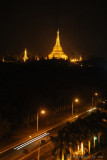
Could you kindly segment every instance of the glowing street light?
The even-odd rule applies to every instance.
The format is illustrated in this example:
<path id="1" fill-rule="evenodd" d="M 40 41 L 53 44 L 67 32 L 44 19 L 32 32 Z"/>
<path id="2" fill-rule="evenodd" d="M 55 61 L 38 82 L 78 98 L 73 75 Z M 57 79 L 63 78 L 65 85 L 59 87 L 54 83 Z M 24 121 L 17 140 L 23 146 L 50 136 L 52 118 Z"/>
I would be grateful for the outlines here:
<path id="1" fill-rule="evenodd" d="M 79 102 L 79 100 L 77 98 L 73 101 L 78 102 Z"/>
<path id="2" fill-rule="evenodd" d="M 38 133 L 38 124 L 39 118 L 39 114 L 37 111 L 37 135 Z M 45 114 L 46 113 L 45 110 L 41 110 L 40 114 L 41 112 L 41 114 Z"/>
<path id="3" fill-rule="evenodd" d="M 77 103 L 79 102 L 79 99 L 76 98 L 76 100 L 75 98 L 73 102 L 72 100 L 72 117 L 73 115 L 73 110 L 74 102 Z"/>
<path id="4" fill-rule="evenodd" d="M 41 114 L 45 114 L 45 110 L 43 110 L 42 109 Z"/>
<path id="5" fill-rule="evenodd" d="M 97 137 L 94 136 L 94 149 L 95 147 L 95 140 L 97 140 Z"/>
<path id="6" fill-rule="evenodd" d="M 39 117 L 39 113 L 37 111 L 37 136 L 38 134 L 38 125 Z M 40 144 L 39 142 L 38 153 L 38 160 L 39 160 L 40 154 Z M 46 113 L 45 110 L 41 110 L 40 112 L 41 114 L 45 114 Z"/>
<path id="7" fill-rule="evenodd" d="M 92 95 L 92 106 L 94 106 L 94 96 L 98 97 L 96 96 L 100 95 L 96 92 L 95 92 L 93 97 Z"/>
<path id="8" fill-rule="evenodd" d="M 99 96 L 98 95 L 97 91 L 96 93 L 94 93 L 95 96 Z"/>

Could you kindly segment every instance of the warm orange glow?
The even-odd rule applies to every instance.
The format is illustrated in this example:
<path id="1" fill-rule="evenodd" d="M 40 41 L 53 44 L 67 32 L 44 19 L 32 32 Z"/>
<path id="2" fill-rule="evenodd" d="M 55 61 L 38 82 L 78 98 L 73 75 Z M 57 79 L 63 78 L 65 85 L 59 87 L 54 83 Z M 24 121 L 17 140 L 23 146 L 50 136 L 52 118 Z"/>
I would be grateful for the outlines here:
<path id="1" fill-rule="evenodd" d="M 52 52 L 49 54 L 48 58 L 50 59 L 54 58 L 58 59 L 62 59 L 67 60 L 68 58 L 68 56 L 64 53 L 62 48 L 60 44 L 59 31 L 58 29 L 57 34 L 56 43 L 54 47 Z M 70 58 L 70 62 L 73 62 L 74 63 L 78 61 L 82 61 L 82 58 L 81 55 L 79 59 L 76 58 L 72 59 L 74 58 Z M 48 57 L 44 58 L 47 59 L 47 58 Z"/>
<path id="2" fill-rule="evenodd" d="M 79 103 L 79 99 L 76 98 L 74 101 L 77 103 L 78 101 Z"/>
<path id="3" fill-rule="evenodd" d="M 97 92 L 93 95 L 98 96 L 98 93 Z"/>
<path id="4" fill-rule="evenodd" d="M 5 61 L 3 56 L 2 62 L 4 62 Z"/>
<path id="5" fill-rule="evenodd" d="M 26 62 L 27 59 L 28 61 L 27 51 L 26 47 L 24 53 L 23 61 Z"/>
<path id="6" fill-rule="evenodd" d="M 89 153 L 90 155 L 90 140 L 88 143 L 88 147 Z"/>
<path id="7" fill-rule="evenodd" d="M 78 146 L 78 152 L 79 150 L 79 144 Z"/>
<path id="8" fill-rule="evenodd" d="M 79 61 L 82 61 L 82 57 L 81 55 Z"/>
<path id="9" fill-rule="evenodd" d="M 70 59 L 70 62 L 76 63 L 74 62 L 80 61 L 78 59 L 74 58 L 75 59 Z"/>
<path id="10" fill-rule="evenodd" d="M 81 142 L 81 150 L 83 156 L 83 142 Z"/>
<path id="11" fill-rule="evenodd" d="M 70 62 L 76 63 L 74 62 L 82 61 L 82 58 L 81 55 L 79 59 L 76 58 L 72 59 L 74 58 L 70 58 Z"/>
<path id="12" fill-rule="evenodd" d="M 52 52 L 50 53 L 48 57 L 50 58 L 48 59 L 52 59 L 53 57 L 57 59 L 66 59 L 64 60 L 68 59 L 68 56 L 64 53 L 60 44 L 59 31 L 58 29 L 57 34 L 56 43 L 54 47 Z"/>
<path id="13" fill-rule="evenodd" d="M 97 139 L 94 135 L 94 149 L 95 147 L 95 140 Z"/>
<path id="14" fill-rule="evenodd" d="M 35 60 L 39 60 L 39 58 L 36 54 L 35 59 Z"/>
<path id="15" fill-rule="evenodd" d="M 41 114 L 45 114 L 45 110 L 43 110 L 42 109 Z"/>

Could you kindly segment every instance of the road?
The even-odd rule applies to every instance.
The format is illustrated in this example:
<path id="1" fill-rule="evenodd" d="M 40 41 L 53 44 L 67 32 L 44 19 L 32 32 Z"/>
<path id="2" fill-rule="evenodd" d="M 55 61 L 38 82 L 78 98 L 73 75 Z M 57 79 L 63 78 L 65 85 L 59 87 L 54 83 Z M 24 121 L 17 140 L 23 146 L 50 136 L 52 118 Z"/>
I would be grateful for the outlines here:
<path id="1" fill-rule="evenodd" d="M 45 140 L 46 142 L 46 144 L 40 147 L 40 153 L 41 157 L 40 158 L 44 160 L 48 160 L 50 157 L 50 160 L 53 158 L 51 152 L 52 154 L 52 150 L 53 146 L 51 142 L 49 142 L 50 138 L 50 136 L 55 136 L 57 134 L 58 130 L 59 130 L 64 126 L 67 121 L 71 121 L 71 122 L 75 121 L 78 117 L 79 116 L 84 115 L 82 114 L 87 114 L 88 112 L 86 111 L 84 112 L 83 112 L 77 115 L 75 115 L 65 119 L 62 121 L 52 126 L 47 130 L 43 131 L 37 136 L 37 133 L 36 135 L 32 135 L 32 137 L 21 143 L 14 146 L 11 146 L 11 148 L 7 150 L 2 151 L 1 155 L 0 156 L 0 160 L 30 160 L 32 159 L 36 160 L 37 159 L 38 147 L 41 141 L 41 140 Z M 24 149 L 28 149 L 29 152 L 26 156 L 23 152 Z M 90 112 L 94 110 L 88 110 Z"/>

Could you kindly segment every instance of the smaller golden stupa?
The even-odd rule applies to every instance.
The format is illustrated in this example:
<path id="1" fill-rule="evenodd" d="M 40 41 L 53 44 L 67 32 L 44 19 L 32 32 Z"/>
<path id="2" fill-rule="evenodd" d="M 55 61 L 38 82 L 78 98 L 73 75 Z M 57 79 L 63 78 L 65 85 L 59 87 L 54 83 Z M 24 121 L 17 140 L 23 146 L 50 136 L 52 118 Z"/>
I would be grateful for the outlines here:
<path id="1" fill-rule="evenodd" d="M 48 56 L 49 59 L 52 59 L 53 57 L 57 59 L 64 59 L 64 60 L 68 59 L 68 56 L 64 53 L 60 44 L 59 31 L 58 29 L 57 34 L 56 43 L 53 49 L 53 50 Z"/>
<path id="2" fill-rule="evenodd" d="M 23 61 L 26 62 L 27 59 L 28 61 L 27 51 L 26 47 L 24 53 Z"/>
<path id="3" fill-rule="evenodd" d="M 36 54 L 35 59 L 36 60 L 37 60 L 38 62 L 39 58 Z"/>

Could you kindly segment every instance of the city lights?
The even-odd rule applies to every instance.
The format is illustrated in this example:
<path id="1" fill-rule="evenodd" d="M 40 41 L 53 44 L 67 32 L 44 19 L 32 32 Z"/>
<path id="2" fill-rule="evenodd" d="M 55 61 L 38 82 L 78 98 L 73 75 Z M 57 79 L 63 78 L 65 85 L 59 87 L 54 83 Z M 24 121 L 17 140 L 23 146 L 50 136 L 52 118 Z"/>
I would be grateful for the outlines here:
<path id="1" fill-rule="evenodd" d="M 43 110 L 42 109 L 41 114 L 45 114 L 45 110 Z"/>
<path id="2" fill-rule="evenodd" d="M 94 137 L 95 140 L 97 140 L 97 137 Z"/>
<path id="3" fill-rule="evenodd" d="M 52 2 L 32 1 L 28 3 L 24 1 L 17 1 L 17 3 L 8 1 L 3 1 L 0 9 L 1 13 L 0 20 L 1 24 L 0 45 L 0 159 L 3 160 L 82 160 L 97 159 L 101 160 L 106 159 L 107 139 L 107 71 L 107 48 L 106 44 L 107 24 L 106 16 L 107 12 L 107 7 L 106 2 L 101 1 L 99 2 L 93 0 L 92 2 L 88 0 L 84 2 L 80 1 L 66 1 L 62 2 L 56 1 Z"/>
<path id="4" fill-rule="evenodd" d="M 77 98 L 73 100 L 72 103 L 72 117 L 73 115 L 74 102 L 78 103 L 79 102 L 79 98 L 78 100 Z"/>
<path id="5" fill-rule="evenodd" d="M 96 107 L 93 108 L 88 110 L 87 112 L 91 112 L 97 109 L 96 108 Z"/>
<path id="6" fill-rule="evenodd" d="M 98 96 L 98 93 L 97 92 L 93 95 Z"/>
<path id="7" fill-rule="evenodd" d="M 79 102 L 79 100 L 77 98 L 73 101 L 78 102 Z"/>

